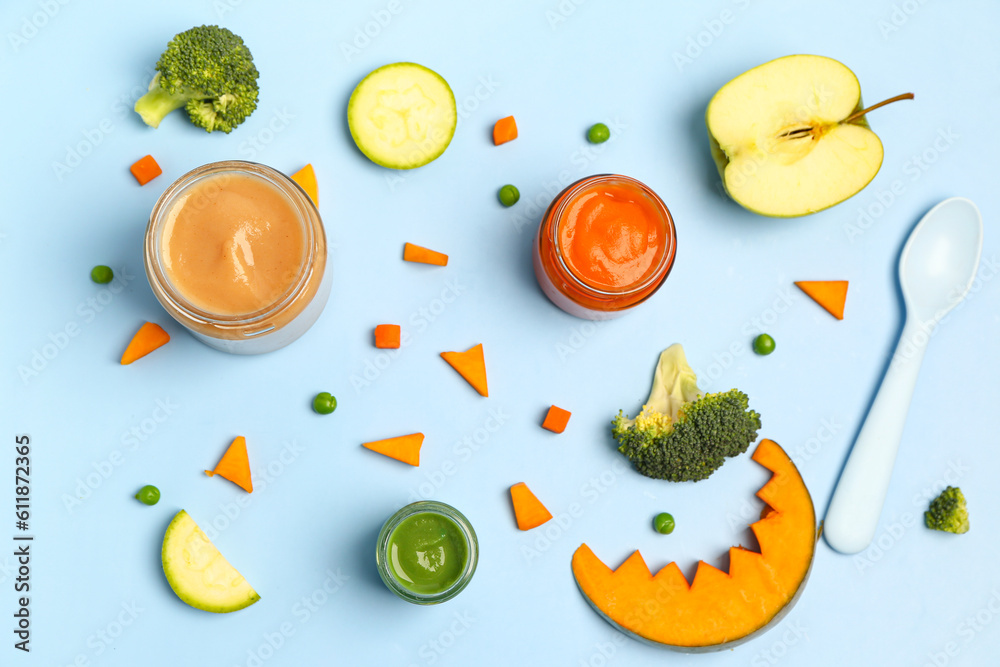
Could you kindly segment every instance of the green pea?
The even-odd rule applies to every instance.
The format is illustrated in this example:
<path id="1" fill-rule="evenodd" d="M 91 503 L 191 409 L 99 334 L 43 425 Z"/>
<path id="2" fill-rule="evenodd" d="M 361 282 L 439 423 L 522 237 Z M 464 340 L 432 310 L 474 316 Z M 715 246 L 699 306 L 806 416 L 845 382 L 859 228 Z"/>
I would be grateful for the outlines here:
<path id="1" fill-rule="evenodd" d="M 106 284 L 111 282 L 114 277 L 113 271 L 110 267 L 103 265 L 98 265 L 93 267 L 90 275 L 93 282 L 100 284 Z"/>
<path id="2" fill-rule="evenodd" d="M 774 340 L 769 334 L 760 334 L 754 339 L 753 346 L 755 352 L 760 355 L 765 356 L 771 354 L 775 349 L 776 345 Z"/>
<path id="3" fill-rule="evenodd" d="M 335 397 L 328 392 L 320 392 L 315 397 L 313 401 L 313 410 L 319 414 L 325 415 L 334 412 L 337 406 L 337 401 Z"/>
<path id="4" fill-rule="evenodd" d="M 513 185 L 509 184 L 502 186 L 498 192 L 498 198 L 501 204 L 507 207 L 513 206 L 515 204 L 519 201 L 520 196 L 518 188 Z"/>
<path id="5" fill-rule="evenodd" d="M 587 134 L 587 137 L 590 143 L 597 144 L 603 143 L 610 138 L 610 131 L 607 125 L 603 123 L 597 123 L 590 127 Z"/>
<path id="6" fill-rule="evenodd" d="M 664 534 L 668 534 L 672 533 L 675 527 L 675 521 L 671 514 L 667 513 L 659 513 L 654 520 L 654 526 L 657 532 Z"/>
<path id="7" fill-rule="evenodd" d="M 159 489 L 155 486 L 151 485 L 146 485 L 139 490 L 135 496 L 135 498 L 145 505 L 151 506 L 157 504 L 160 499 L 161 494 Z"/>

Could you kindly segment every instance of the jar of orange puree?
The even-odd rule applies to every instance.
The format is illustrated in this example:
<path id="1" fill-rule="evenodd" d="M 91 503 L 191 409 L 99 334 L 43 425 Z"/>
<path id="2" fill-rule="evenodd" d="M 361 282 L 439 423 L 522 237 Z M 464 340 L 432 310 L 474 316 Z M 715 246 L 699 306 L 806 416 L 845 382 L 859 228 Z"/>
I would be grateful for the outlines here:
<path id="1" fill-rule="evenodd" d="M 649 187 L 634 179 L 619 175 L 594 175 L 573 183 L 561 192 L 549 206 L 542 220 L 534 245 L 534 270 L 541 288 L 551 301 L 566 312 L 583 319 L 602 320 L 615 318 L 649 298 L 663 283 L 671 269 L 676 251 L 676 238 L 673 220 L 663 201 Z"/>
<path id="2" fill-rule="evenodd" d="M 305 333 L 321 314 L 330 291 L 325 232 L 318 211 L 308 195 L 287 176 L 264 165 L 240 161 L 224 161 L 204 165 L 179 178 L 161 195 L 152 212 L 145 236 L 144 260 L 146 273 L 154 295 L 172 317 L 208 346 L 234 354 L 258 354 L 281 348 Z"/>

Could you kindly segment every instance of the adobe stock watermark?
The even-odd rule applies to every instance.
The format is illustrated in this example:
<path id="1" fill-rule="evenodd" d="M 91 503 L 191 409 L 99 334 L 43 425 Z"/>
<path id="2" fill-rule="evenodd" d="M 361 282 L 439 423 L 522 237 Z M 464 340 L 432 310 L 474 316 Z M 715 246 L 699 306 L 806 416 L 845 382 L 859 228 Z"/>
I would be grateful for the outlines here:
<path id="1" fill-rule="evenodd" d="M 885 40 L 905 26 L 911 19 L 929 0 L 902 0 L 904 2 L 894 3 L 890 12 L 885 15 L 880 17 L 876 23 L 882 37 Z"/>
<path id="2" fill-rule="evenodd" d="M 672 58 L 678 72 L 682 72 L 684 68 L 694 63 L 704 52 L 712 47 L 716 41 L 725 31 L 727 27 L 735 23 L 739 12 L 746 10 L 751 5 L 751 0 L 735 0 L 731 3 L 734 9 L 727 8 L 720 11 L 718 15 L 702 22 L 700 30 L 688 36 L 684 48 L 673 52 Z"/>
<path id="3" fill-rule="evenodd" d="M 253 494 L 238 494 L 235 500 L 218 504 L 219 510 L 208 522 L 199 525 L 209 539 L 214 541 L 219 535 L 235 524 L 243 512 L 247 508 L 273 485 L 278 478 L 307 450 L 295 440 L 289 440 L 284 442 L 279 454 L 268 462 L 255 468 L 252 473 Z"/>
<path id="4" fill-rule="evenodd" d="M 411 488 L 408 503 L 429 499 L 437 495 L 441 488 L 459 471 L 463 464 L 469 461 L 491 441 L 494 435 L 500 431 L 510 418 L 502 406 L 498 408 L 490 408 L 486 417 L 480 426 L 453 444 L 451 458 L 445 460 L 435 469 L 423 470 L 424 481 Z"/>
<path id="5" fill-rule="evenodd" d="M 89 651 L 77 653 L 72 662 L 68 663 L 69 667 L 89 667 L 93 664 L 92 660 L 100 657 L 112 649 L 128 628 L 133 626 L 145 610 L 134 601 L 128 602 L 122 602 L 119 610 L 108 623 L 104 624 L 86 638 L 86 646 Z"/>
<path id="6" fill-rule="evenodd" d="M 8 42 L 14 52 L 17 53 L 46 28 L 49 24 L 61 11 L 63 7 L 69 4 L 71 0 L 39 0 L 35 3 L 37 10 L 29 14 L 24 15 L 16 31 L 8 31 L 7 36 Z"/>
<path id="7" fill-rule="evenodd" d="M 530 196 L 524 196 L 522 204 L 516 207 L 517 211 L 512 213 L 508 220 L 518 234 L 526 227 L 535 230 L 549 204 L 566 186 L 579 179 L 606 150 L 612 144 L 621 136 L 628 127 L 618 116 L 607 123 L 610 131 L 610 140 L 600 144 L 589 144 L 572 152 L 567 158 L 570 168 L 561 169 L 552 179 L 542 181 L 540 187 L 542 191 Z"/>
<path id="8" fill-rule="evenodd" d="M 362 370 L 352 373 L 349 380 L 357 395 L 361 393 L 379 379 L 406 348 L 410 346 L 418 335 L 424 332 L 444 314 L 457 299 L 467 292 L 467 286 L 459 282 L 458 278 L 450 278 L 445 280 L 439 295 L 410 314 L 406 321 L 410 327 L 401 331 L 400 348 L 389 350 L 379 350 L 373 357 L 366 359 Z"/>
<path id="9" fill-rule="evenodd" d="M 551 30 L 555 30 L 572 16 L 573 16 L 579 7 L 586 3 L 587 0 L 561 0 L 552 8 L 546 10 L 545 17 Z"/>
<path id="10" fill-rule="evenodd" d="M 175 402 L 169 397 L 155 399 L 152 410 L 143 418 L 121 433 L 120 438 L 121 447 L 111 451 L 107 457 L 91 463 L 90 470 L 81 477 L 77 477 L 73 493 L 62 493 L 61 500 L 66 510 L 71 514 L 96 492 L 112 476 L 116 470 L 124 465 L 129 454 L 137 451 L 152 438 L 162 424 L 169 420 L 183 406 Z"/>
<path id="11" fill-rule="evenodd" d="M 1000 613 L 1000 587 L 994 586 L 990 592 L 990 596 L 980 608 L 963 619 L 956 627 L 954 631 L 955 638 L 948 641 L 940 650 L 927 652 L 927 660 L 922 667 L 945 667 L 961 654 L 963 649 L 968 647 L 977 637 L 986 631 Z"/>
<path id="12" fill-rule="evenodd" d="M 566 511 L 555 514 L 552 519 L 531 532 L 531 536 L 524 539 L 519 549 L 522 556 L 529 565 L 551 549 L 585 513 L 585 506 L 582 502 L 574 501 L 567 506 Z M 619 477 L 629 469 L 622 460 L 615 460 L 609 467 L 585 481 L 578 489 L 578 497 L 588 505 L 592 505 L 617 485 Z"/>
<path id="13" fill-rule="evenodd" d="M 425 665 L 433 665 L 442 657 L 457 643 L 459 639 L 466 635 L 475 624 L 477 620 L 469 611 L 455 612 L 447 626 L 434 637 L 419 646 L 417 653 Z M 412 662 L 409 667 L 417 667 Z"/>
<path id="14" fill-rule="evenodd" d="M 289 612 L 290 618 L 280 622 L 274 630 L 262 633 L 255 646 L 247 649 L 245 660 L 241 663 L 245 667 L 261 667 L 278 653 L 297 632 L 298 628 L 306 624 L 339 592 L 347 585 L 351 578 L 339 568 L 326 570 L 324 581 L 310 593 L 303 596 L 293 604 Z"/>
<path id="15" fill-rule="evenodd" d="M 348 41 L 342 40 L 338 46 L 346 62 L 350 63 L 366 49 L 386 30 L 396 17 L 404 11 L 405 7 L 401 0 L 390 0 L 383 7 L 370 12 L 370 18 L 362 24 L 355 27 L 353 35 Z"/>
<path id="16" fill-rule="evenodd" d="M 572 326 L 566 339 L 556 342 L 555 346 L 555 351 L 561 362 L 565 365 L 569 358 L 584 348 L 588 341 L 598 333 L 607 322 L 607 320 L 598 320 L 594 321 L 587 321 L 581 324 Z"/>
<path id="17" fill-rule="evenodd" d="M 284 131 L 288 128 L 295 116 L 284 107 L 280 109 L 274 109 L 265 126 L 258 130 L 247 139 L 241 142 L 238 147 L 238 152 L 248 160 L 253 160 Z"/>
<path id="18" fill-rule="evenodd" d="M 853 243 L 885 215 L 892 205 L 938 161 L 962 136 L 949 127 L 939 128 L 930 145 L 918 154 L 913 154 L 902 164 L 902 173 L 906 178 L 896 178 L 887 187 L 876 191 L 873 201 L 866 205 L 857 207 L 855 221 L 845 224 L 843 228 L 849 242 Z"/>
<path id="19" fill-rule="evenodd" d="M 615 632 L 607 641 L 597 642 L 593 645 L 593 650 L 587 659 L 580 659 L 577 664 L 581 667 L 606 667 L 615 657 L 626 643 L 628 639 L 624 633 L 620 632 Z"/>
<path id="20" fill-rule="evenodd" d="M 859 573 L 863 574 L 880 560 L 915 526 L 923 524 L 923 514 L 927 509 L 931 500 L 935 497 L 947 486 L 958 486 L 959 482 L 971 468 L 962 464 L 961 460 L 956 459 L 948 461 L 948 467 L 941 477 L 923 488 L 912 500 L 913 511 L 903 511 L 885 526 L 873 540 L 871 545 L 864 551 L 853 556 L 854 565 Z"/>
<path id="21" fill-rule="evenodd" d="M 801 643 L 810 641 L 807 629 L 800 624 L 796 618 L 787 622 L 779 638 L 775 640 L 766 648 L 756 653 L 750 662 L 751 667 L 771 667 L 779 663 L 795 647 Z"/>
<path id="22" fill-rule="evenodd" d="M 57 181 L 61 182 L 77 168 L 102 145 L 106 138 L 115 131 L 116 124 L 132 112 L 135 101 L 148 91 L 148 84 L 156 73 L 155 69 L 151 66 L 146 68 L 144 76 L 144 83 L 138 83 L 122 94 L 111 104 L 111 114 L 91 126 L 80 130 L 82 138 L 72 143 L 65 144 L 62 160 L 54 160 L 51 166 Z"/>
<path id="23" fill-rule="evenodd" d="M 114 280 L 100 288 L 92 295 L 79 302 L 74 310 L 76 317 L 68 320 L 61 327 L 48 333 L 45 341 L 31 350 L 29 361 L 18 365 L 17 372 L 24 386 L 28 385 L 32 379 L 37 377 L 65 350 L 78 335 L 104 311 L 135 277 L 130 272 L 123 266 L 116 270 Z"/>
<path id="24" fill-rule="evenodd" d="M 469 120 L 482 104 L 492 97 L 501 84 L 491 75 L 479 76 L 479 78 L 471 93 L 461 98 L 456 100 L 456 111 L 459 121 Z M 387 170 L 384 176 L 387 187 L 393 193 L 397 188 L 405 183 L 407 179 L 399 170 Z"/>

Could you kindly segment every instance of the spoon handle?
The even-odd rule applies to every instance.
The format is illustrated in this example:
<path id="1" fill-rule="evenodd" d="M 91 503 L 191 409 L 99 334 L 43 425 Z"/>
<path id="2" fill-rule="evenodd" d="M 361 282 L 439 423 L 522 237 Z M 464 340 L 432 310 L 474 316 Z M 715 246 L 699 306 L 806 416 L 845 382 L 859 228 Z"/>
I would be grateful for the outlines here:
<path id="1" fill-rule="evenodd" d="M 868 547 L 874 537 L 890 481 L 906 418 L 921 364 L 933 324 L 918 325 L 911 316 L 905 325 L 891 363 L 845 465 L 827 511 L 824 523 L 824 535 L 829 545 L 839 552 L 847 554 L 857 553 Z"/>

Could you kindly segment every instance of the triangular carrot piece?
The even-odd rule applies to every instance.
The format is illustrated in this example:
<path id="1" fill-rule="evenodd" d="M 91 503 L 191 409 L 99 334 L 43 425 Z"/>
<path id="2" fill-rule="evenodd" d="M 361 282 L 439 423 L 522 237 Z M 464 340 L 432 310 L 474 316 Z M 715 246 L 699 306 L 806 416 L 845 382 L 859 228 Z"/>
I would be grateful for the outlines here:
<path id="1" fill-rule="evenodd" d="M 146 322 L 140 328 L 133 337 L 124 352 L 120 362 L 123 366 L 129 364 L 169 342 L 171 336 L 156 323 Z"/>
<path id="2" fill-rule="evenodd" d="M 844 310 L 849 283 L 845 280 L 837 281 L 799 281 L 795 283 L 800 289 L 839 320 L 843 319 Z"/>
<path id="3" fill-rule="evenodd" d="M 448 262 L 448 255 L 420 246 L 408 242 L 404 244 L 404 253 L 403 257 L 404 261 L 442 266 L 446 266 Z"/>
<path id="4" fill-rule="evenodd" d="M 251 474 L 246 445 L 245 436 L 238 436 L 232 442 L 224 455 L 213 470 L 205 470 L 206 474 L 210 476 L 219 475 L 243 488 L 247 493 L 252 493 L 252 487 Z"/>
<path id="5" fill-rule="evenodd" d="M 551 514 L 523 482 L 513 485 L 510 489 L 511 497 L 518 528 L 523 531 L 529 530 L 543 524 L 552 518 Z"/>
<path id="6" fill-rule="evenodd" d="M 481 343 L 464 352 L 443 352 L 440 356 L 456 370 L 481 396 L 488 397 L 488 389 L 483 347 Z"/>
<path id="7" fill-rule="evenodd" d="M 425 436 L 421 432 L 407 435 L 370 442 L 362 443 L 363 447 L 397 460 L 415 466 L 419 466 L 420 450 Z"/>
<path id="8" fill-rule="evenodd" d="M 310 163 L 291 176 L 292 180 L 296 182 L 309 196 L 317 207 L 318 205 L 318 185 L 313 167 Z"/>

